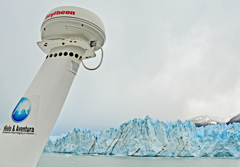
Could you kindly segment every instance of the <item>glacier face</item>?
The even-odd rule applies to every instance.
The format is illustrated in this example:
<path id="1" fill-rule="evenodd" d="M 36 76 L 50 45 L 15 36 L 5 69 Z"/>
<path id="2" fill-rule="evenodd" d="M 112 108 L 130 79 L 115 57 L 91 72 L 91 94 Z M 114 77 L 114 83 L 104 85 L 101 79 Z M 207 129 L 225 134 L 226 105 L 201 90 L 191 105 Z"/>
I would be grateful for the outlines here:
<path id="1" fill-rule="evenodd" d="M 44 149 L 44 152 L 71 153 L 84 154 L 119 155 L 140 156 L 183 157 L 200 157 L 207 156 L 211 157 L 215 156 L 219 157 L 226 156 L 240 157 L 240 124 L 238 123 L 228 124 L 230 125 L 222 124 L 200 127 L 196 127 L 194 123 L 187 121 L 183 122 L 179 120 L 175 122 L 163 122 L 158 120 L 154 120 L 148 116 L 144 119 L 135 119 L 118 126 L 116 126 L 104 131 L 92 132 L 88 129 L 84 129 L 82 130 L 74 128 L 74 130 L 65 135 L 61 135 L 55 140 L 49 139 Z"/>

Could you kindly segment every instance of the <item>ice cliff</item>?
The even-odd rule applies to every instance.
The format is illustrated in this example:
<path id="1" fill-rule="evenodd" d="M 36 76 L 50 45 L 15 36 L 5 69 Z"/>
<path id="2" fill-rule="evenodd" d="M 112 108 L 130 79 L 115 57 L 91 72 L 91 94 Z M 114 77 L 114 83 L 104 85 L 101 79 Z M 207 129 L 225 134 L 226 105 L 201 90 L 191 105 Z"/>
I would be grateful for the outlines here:
<path id="1" fill-rule="evenodd" d="M 84 154 L 122 155 L 135 156 L 153 156 L 178 157 L 191 156 L 196 157 L 211 156 L 209 157 L 215 156 L 219 157 L 226 156 L 240 157 L 240 124 L 238 123 L 228 124 L 230 125 L 222 124 L 200 127 L 196 127 L 194 123 L 187 121 L 183 122 L 179 120 L 175 122 L 163 122 L 158 120 L 154 120 L 148 116 L 144 119 L 135 119 L 104 131 L 92 132 L 88 129 L 79 130 L 75 128 L 73 131 L 59 137 L 55 141 L 49 139 L 44 149 L 45 152 L 71 153 Z"/>

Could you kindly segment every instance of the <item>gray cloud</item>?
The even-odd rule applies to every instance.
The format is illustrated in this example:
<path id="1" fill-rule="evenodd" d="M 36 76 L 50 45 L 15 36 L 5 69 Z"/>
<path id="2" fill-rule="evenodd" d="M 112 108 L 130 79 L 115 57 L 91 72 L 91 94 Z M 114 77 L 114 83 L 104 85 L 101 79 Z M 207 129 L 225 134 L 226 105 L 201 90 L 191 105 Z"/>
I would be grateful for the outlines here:
<path id="1" fill-rule="evenodd" d="M 94 72 L 88 71 L 81 67 L 76 77 L 60 116 L 54 129 L 53 134 L 65 132 L 75 127 L 81 128 L 86 127 L 96 130 L 100 128 L 105 129 L 136 117 L 144 118 L 147 114 L 156 119 L 173 121 L 179 119 L 185 120 L 196 116 L 205 114 L 222 117 L 232 116 L 239 113 L 240 87 L 239 77 L 240 73 L 239 62 L 239 55 L 240 51 L 239 44 L 240 14 L 238 1 L 130 1 L 111 1 L 107 0 L 101 1 L 68 1 L 68 4 L 63 1 L 56 1 L 31 2 L 25 1 L 13 1 L 1 2 L 1 12 L 0 19 L 4 22 L 0 28 L 1 36 L 0 46 L 1 50 L 0 73 L 1 80 L 0 85 L 1 92 L 0 101 L 0 126 L 3 124 L 39 69 L 45 57 L 44 53 L 37 47 L 36 42 L 40 40 L 40 31 L 41 22 L 48 11 L 57 6 L 70 5 L 82 7 L 92 11 L 101 17 L 106 27 L 107 39 L 104 47 L 105 55 L 104 61 L 100 69 Z M 100 58 L 86 61 L 87 66 L 95 66 Z"/>

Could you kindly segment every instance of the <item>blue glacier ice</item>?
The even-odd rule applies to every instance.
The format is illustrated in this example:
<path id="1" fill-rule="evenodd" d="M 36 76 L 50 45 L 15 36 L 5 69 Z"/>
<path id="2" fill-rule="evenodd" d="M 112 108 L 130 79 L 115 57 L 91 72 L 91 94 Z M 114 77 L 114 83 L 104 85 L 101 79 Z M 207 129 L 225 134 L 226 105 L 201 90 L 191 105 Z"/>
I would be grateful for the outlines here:
<path id="1" fill-rule="evenodd" d="M 187 120 L 185 122 L 178 120 L 174 122 L 163 122 L 158 120 L 154 120 L 148 116 L 143 119 L 134 119 L 119 126 L 115 126 L 107 130 L 94 132 L 88 129 L 84 129 L 82 130 L 74 128 L 74 130 L 53 140 L 50 137 L 44 149 L 44 152 L 71 153 L 84 154 L 118 155 L 137 156 L 186 157 L 221 157 L 225 156 L 240 157 L 240 124 L 238 123 L 228 124 L 230 125 L 219 123 L 221 124 L 202 127 L 196 127 L 195 124 Z"/>

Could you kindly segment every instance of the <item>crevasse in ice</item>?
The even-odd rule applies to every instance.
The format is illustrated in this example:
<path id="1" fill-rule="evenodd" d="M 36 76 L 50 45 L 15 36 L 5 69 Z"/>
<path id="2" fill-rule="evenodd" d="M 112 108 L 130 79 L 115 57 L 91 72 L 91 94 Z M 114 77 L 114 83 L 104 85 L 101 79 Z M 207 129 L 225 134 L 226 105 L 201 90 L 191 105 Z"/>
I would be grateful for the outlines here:
<path id="1" fill-rule="evenodd" d="M 44 149 L 44 152 L 71 153 L 84 154 L 120 155 L 137 156 L 155 156 L 174 157 L 178 156 L 180 157 L 191 156 L 196 157 L 211 156 L 209 157 L 215 156 L 219 157 L 226 156 L 240 157 L 240 123 L 235 123 L 227 125 L 220 123 L 221 124 L 197 128 L 193 122 L 187 121 L 183 122 L 179 120 L 175 122 L 164 122 L 157 120 L 156 121 L 148 116 L 144 119 L 135 119 L 118 126 L 116 126 L 104 131 L 92 132 L 88 129 L 84 129 L 82 130 L 74 128 L 74 130 L 65 135 L 61 135 L 54 141 L 49 139 Z"/>

